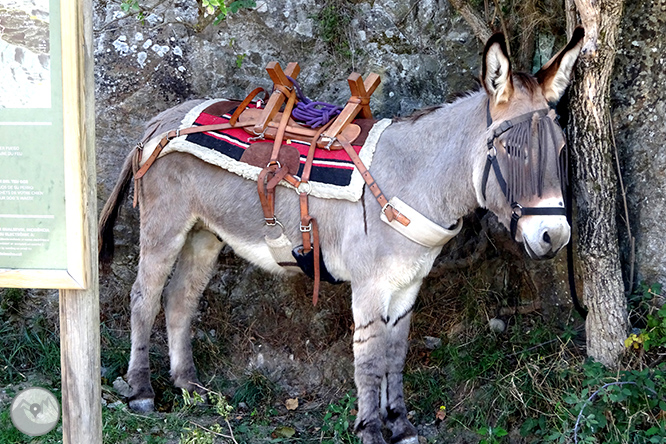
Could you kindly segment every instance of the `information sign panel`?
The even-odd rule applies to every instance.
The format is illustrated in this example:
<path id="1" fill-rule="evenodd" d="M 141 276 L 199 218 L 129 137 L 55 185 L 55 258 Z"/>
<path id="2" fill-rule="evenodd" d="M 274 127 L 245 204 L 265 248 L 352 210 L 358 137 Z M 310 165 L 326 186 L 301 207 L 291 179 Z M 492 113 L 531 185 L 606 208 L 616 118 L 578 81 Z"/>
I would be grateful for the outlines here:
<path id="1" fill-rule="evenodd" d="M 84 253 L 82 192 L 83 170 L 81 166 L 81 56 L 76 44 L 78 25 L 75 14 L 70 15 L 60 10 L 69 4 L 58 0 L 9 0 L 0 7 L 0 133 L 0 287 L 57 288 L 84 288 L 83 257 Z"/>

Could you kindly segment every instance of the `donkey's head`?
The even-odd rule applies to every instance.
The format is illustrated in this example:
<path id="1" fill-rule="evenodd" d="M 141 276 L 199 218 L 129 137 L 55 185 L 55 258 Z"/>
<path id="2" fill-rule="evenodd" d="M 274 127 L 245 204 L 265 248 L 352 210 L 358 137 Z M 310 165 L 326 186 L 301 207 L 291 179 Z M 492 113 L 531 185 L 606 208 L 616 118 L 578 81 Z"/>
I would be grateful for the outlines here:
<path id="1" fill-rule="evenodd" d="M 503 34 L 494 34 L 485 46 L 481 79 L 487 94 L 487 138 L 488 157 L 482 180 L 482 194 L 487 207 L 496 214 L 501 222 L 510 229 L 513 239 L 523 243 L 531 258 L 552 258 L 570 239 L 570 228 L 566 219 L 563 193 L 566 176 L 565 137 L 552 107 L 559 101 L 568 85 L 573 67 L 582 46 L 584 34 L 582 28 L 578 28 L 567 46 L 543 66 L 535 76 L 512 72 Z"/>

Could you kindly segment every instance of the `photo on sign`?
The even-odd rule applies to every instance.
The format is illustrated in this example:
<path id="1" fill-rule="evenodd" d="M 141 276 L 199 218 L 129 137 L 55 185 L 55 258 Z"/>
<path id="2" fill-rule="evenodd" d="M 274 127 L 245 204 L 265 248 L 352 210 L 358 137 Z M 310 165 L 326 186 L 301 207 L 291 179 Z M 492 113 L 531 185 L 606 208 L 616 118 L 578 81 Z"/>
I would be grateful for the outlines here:
<path id="1" fill-rule="evenodd" d="M 3 0 L 0 6 L 0 80 L 0 108 L 51 108 L 51 86 L 49 22 L 49 0 Z"/>

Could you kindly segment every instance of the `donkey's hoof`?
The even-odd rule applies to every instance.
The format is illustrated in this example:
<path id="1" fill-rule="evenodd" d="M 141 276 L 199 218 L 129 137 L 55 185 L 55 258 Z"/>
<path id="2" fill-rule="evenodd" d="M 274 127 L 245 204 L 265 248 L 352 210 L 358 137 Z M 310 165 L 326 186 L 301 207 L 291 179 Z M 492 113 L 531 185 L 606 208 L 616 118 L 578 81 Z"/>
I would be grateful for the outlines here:
<path id="1" fill-rule="evenodd" d="M 129 405 L 130 409 L 138 413 L 146 413 L 154 411 L 154 398 L 144 398 L 142 399 L 134 399 L 129 401 Z"/>

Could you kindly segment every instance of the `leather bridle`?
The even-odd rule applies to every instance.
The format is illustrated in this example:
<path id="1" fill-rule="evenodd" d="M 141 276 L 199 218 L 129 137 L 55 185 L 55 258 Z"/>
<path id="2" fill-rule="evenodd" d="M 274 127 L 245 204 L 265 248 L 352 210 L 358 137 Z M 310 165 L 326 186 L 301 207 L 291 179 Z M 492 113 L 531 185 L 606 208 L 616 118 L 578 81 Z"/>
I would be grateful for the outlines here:
<path id="1" fill-rule="evenodd" d="M 498 183 L 503 193 L 511 205 L 512 211 L 510 226 L 511 235 L 514 241 L 517 233 L 517 227 L 519 219 L 524 216 L 566 216 L 566 207 L 527 207 L 510 198 L 507 187 L 507 183 L 505 179 L 497 159 L 497 149 L 494 142 L 503 134 L 518 124 L 534 118 L 535 114 L 541 119 L 546 118 L 551 109 L 546 108 L 524 114 L 512 119 L 503 121 L 493 132 L 487 141 L 488 153 L 482 180 L 482 194 L 485 201 L 486 197 L 486 188 L 491 167 L 493 170 Z M 487 114 L 487 128 L 493 124 L 488 101 Z M 565 180 L 565 177 L 560 177 L 561 182 Z"/>

